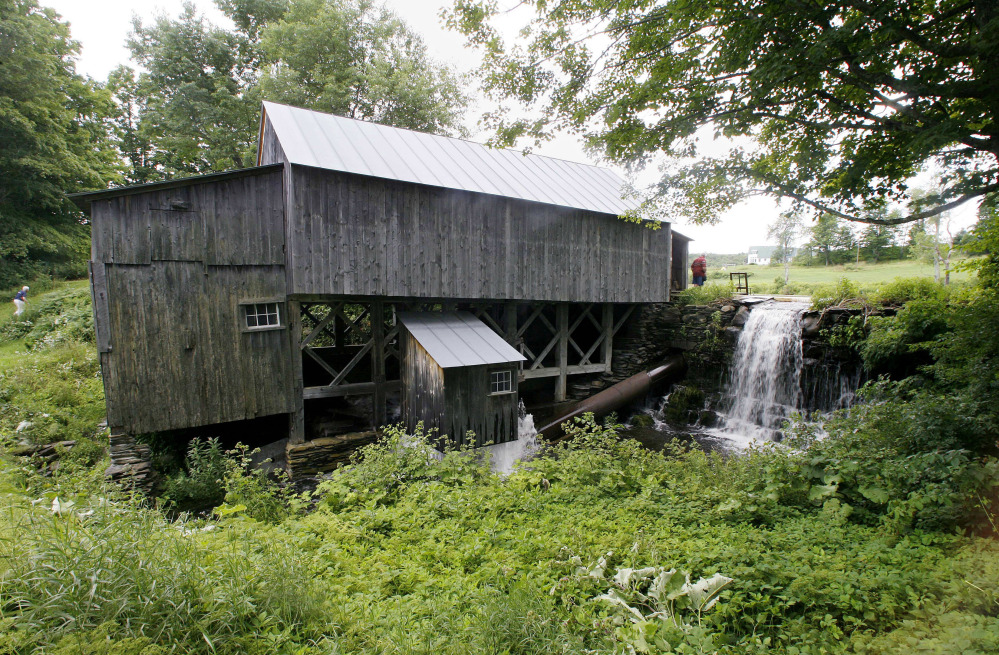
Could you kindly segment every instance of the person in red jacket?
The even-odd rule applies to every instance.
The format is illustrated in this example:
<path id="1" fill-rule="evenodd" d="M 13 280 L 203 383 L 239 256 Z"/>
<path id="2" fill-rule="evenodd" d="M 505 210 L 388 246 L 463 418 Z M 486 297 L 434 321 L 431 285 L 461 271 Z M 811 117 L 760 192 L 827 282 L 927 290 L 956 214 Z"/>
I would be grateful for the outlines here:
<path id="1" fill-rule="evenodd" d="M 693 285 L 702 286 L 706 281 L 706 259 L 704 254 L 702 254 L 692 262 L 691 269 L 693 280 Z"/>

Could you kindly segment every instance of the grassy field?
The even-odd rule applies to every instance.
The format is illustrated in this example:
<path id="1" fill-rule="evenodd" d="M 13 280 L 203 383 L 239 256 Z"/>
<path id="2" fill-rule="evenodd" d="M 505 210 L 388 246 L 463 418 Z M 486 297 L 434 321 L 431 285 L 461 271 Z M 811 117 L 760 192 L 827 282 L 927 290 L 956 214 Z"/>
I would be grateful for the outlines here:
<path id="1" fill-rule="evenodd" d="M 860 285 L 868 285 L 887 282 L 900 277 L 933 277 L 934 273 L 933 265 L 911 260 L 872 264 L 866 263 L 829 266 L 791 266 L 789 279 L 791 283 L 806 284 L 816 284 L 835 283 L 843 278 Z M 709 280 L 713 281 L 727 279 L 730 272 L 749 272 L 751 285 L 762 283 L 772 284 L 777 277 L 783 280 L 783 267 L 747 265 L 729 267 L 725 270 L 709 267 Z M 952 283 L 969 279 L 969 272 L 952 270 L 950 277 Z"/>

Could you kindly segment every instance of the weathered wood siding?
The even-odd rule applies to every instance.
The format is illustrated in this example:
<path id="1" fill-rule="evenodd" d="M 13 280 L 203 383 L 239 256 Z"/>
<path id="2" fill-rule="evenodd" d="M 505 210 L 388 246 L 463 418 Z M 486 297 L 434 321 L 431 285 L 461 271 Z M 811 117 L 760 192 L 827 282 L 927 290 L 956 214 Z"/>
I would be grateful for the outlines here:
<path id="1" fill-rule="evenodd" d="M 283 149 L 277 138 L 270 121 L 265 116 L 263 127 L 261 131 L 260 138 L 258 156 L 258 165 L 264 165 L 278 163 L 284 163 L 286 159 Z"/>
<path id="2" fill-rule="evenodd" d="M 136 433 L 219 423 L 292 411 L 291 360 L 287 329 L 247 332 L 242 330 L 240 301 L 274 296 L 274 290 L 283 286 L 284 279 L 281 267 L 205 267 L 197 262 L 156 261 L 146 266 L 110 266 L 107 272 L 112 347 L 109 356 L 109 424 Z"/>
<path id="3" fill-rule="evenodd" d="M 279 169 L 262 174 L 120 196 L 93 202 L 92 284 L 110 427 L 136 433 L 212 424 L 293 411 L 292 356 L 287 329 L 245 332 L 240 302 L 269 299 L 281 302 L 283 323 L 287 324 L 282 173 Z"/>
<path id="4" fill-rule="evenodd" d="M 149 264 L 152 260 L 199 261 L 209 265 L 285 265 L 282 171 L 271 170 L 259 174 L 174 188 L 124 195 L 92 203 L 92 261 L 119 264 Z"/>
<path id="5" fill-rule="evenodd" d="M 517 366 L 492 365 L 488 366 L 461 367 L 444 369 L 445 420 L 442 432 L 449 435 L 458 446 L 467 444 L 466 430 L 475 432 L 475 445 L 480 446 L 490 442 L 502 443 L 516 439 L 518 422 Z M 490 371 L 508 370 L 512 372 L 513 392 L 490 395 Z"/>
<path id="6" fill-rule="evenodd" d="M 444 380 L 443 371 L 413 336 L 404 328 L 400 334 L 402 343 L 403 355 L 401 375 L 402 383 L 402 417 L 408 431 L 412 432 L 420 421 L 423 421 L 425 434 L 437 429 L 436 437 L 441 436 L 444 423 Z"/>
<path id="7" fill-rule="evenodd" d="M 673 233 L 671 240 L 672 263 L 671 282 L 671 289 L 676 290 L 682 290 L 687 288 L 688 284 L 688 273 L 689 269 L 687 265 L 689 241 L 686 237 L 680 237 Z"/>
<path id="8" fill-rule="evenodd" d="M 602 214 L 482 194 L 429 187 L 305 167 L 295 166 L 288 230 L 289 293 L 299 294 L 595 302 L 660 302 L 668 300 L 669 260 L 669 225 L 655 231 Z"/>

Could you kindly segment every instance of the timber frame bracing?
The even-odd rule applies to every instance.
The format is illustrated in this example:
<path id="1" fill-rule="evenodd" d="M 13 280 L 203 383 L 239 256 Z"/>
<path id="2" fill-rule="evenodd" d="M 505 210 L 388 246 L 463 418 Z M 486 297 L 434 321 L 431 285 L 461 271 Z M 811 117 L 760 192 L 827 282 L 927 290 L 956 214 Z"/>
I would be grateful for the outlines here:
<path id="1" fill-rule="evenodd" d="M 304 441 L 304 400 L 364 395 L 372 396 L 372 425 L 386 424 L 386 395 L 400 390 L 401 342 L 396 312 L 465 310 L 473 314 L 501 336 L 527 358 L 519 372 L 519 380 L 555 377 L 554 401 L 566 400 L 567 376 L 610 372 L 614 337 L 638 305 L 617 305 L 610 303 L 555 303 L 508 301 L 480 301 L 476 302 L 331 298 L 327 296 L 288 301 L 293 351 L 301 351 L 296 373 L 300 401 L 291 421 L 292 442 Z"/>

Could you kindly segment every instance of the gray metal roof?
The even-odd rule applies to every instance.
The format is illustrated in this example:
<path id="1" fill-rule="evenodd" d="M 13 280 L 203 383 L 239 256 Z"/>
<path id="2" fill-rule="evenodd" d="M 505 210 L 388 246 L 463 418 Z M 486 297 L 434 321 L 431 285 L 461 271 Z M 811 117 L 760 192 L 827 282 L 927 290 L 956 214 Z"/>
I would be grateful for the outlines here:
<path id="1" fill-rule="evenodd" d="M 484 145 L 458 139 L 424 133 L 264 101 L 262 120 L 268 119 L 290 163 L 439 187 L 496 195 L 586 210 L 619 215 L 638 206 L 637 199 L 623 199 L 624 181 L 615 173 L 605 168 L 535 155 L 525 155 L 515 150 L 490 148 Z"/>
<path id="2" fill-rule="evenodd" d="M 401 312 L 397 315 L 399 320 L 441 368 L 446 368 L 517 362 L 527 359 L 479 319 L 467 312 Z"/>

